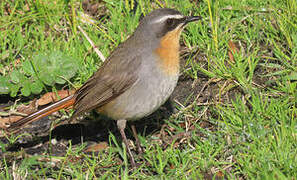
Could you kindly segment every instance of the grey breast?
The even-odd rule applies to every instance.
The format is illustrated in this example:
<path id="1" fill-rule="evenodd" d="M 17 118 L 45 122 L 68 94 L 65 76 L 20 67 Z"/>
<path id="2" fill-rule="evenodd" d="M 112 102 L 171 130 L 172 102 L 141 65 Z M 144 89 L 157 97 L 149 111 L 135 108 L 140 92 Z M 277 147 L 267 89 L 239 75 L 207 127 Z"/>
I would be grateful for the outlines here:
<path id="1" fill-rule="evenodd" d="M 156 55 L 152 54 L 147 54 L 147 56 L 141 56 L 146 58 L 146 60 L 142 62 L 141 67 L 138 72 L 138 78 L 134 85 L 121 95 L 115 99 L 111 106 L 106 113 L 106 115 L 114 119 L 138 120 L 139 119 L 149 115 L 160 107 L 169 97 L 173 91 L 177 83 L 178 75 L 169 76 L 162 72 L 156 60 L 157 59 Z"/>

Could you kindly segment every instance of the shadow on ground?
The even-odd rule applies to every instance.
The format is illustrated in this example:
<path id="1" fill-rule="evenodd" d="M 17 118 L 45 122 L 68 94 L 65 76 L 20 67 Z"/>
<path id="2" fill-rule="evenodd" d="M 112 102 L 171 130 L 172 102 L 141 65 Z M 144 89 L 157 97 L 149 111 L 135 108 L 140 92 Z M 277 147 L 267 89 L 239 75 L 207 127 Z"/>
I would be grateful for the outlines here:
<path id="1" fill-rule="evenodd" d="M 100 115 L 92 111 L 89 116 L 85 117 L 83 121 L 88 123 L 75 122 L 74 124 L 69 124 L 66 119 L 62 124 L 56 127 L 50 132 L 51 120 L 47 117 L 28 125 L 20 133 L 30 134 L 27 136 L 22 136 L 16 143 L 7 146 L 6 150 L 15 152 L 24 149 L 25 152 L 32 155 L 35 154 L 41 154 L 48 151 L 49 146 L 51 150 L 51 154 L 62 155 L 66 153 L 67 146 L 61 144 L 67 144 L 70 139 L 73 146 L 85 142 L 95 142 L 108 141 L 110 133 L 114 134 L 118 140 L 122 140 L 117 129 L 116 122 Z M 138 121 L 132 122 L 128 124 L 135 123 L 138 133 L 144 136 L 160 130 L 165 120 L 169 118 L 176 110 L 174 101 L 187 104 L 191 102 L 195 97 L 189 98 L 189 94 L 197 94 L 201 87 L 192 88 L 193 80 L 186 76 L 181 76 L 177 86 L 171 98 L 161 107 L 156 112 L 149 116 Z M 128 138 L 133 139 L 131 128 L 126 128 L 126 133 Z M 7 140 L 4 138 L 0 139 L 4 144 L 8 144 Z M 51 138 L 57 140 L 57 143 L 50 143 Z"/>

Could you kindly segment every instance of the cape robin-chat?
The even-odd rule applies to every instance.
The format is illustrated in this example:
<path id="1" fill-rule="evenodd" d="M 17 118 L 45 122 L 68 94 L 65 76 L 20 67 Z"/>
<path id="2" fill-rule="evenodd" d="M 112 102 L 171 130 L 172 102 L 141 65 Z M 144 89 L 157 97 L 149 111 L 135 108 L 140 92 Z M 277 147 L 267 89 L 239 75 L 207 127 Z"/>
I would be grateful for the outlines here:
<path id="1" fill-rule="evenodd" d="M 136 165 L 132 154 L 129 148 L 127 139 L 124 131 L 127 121 L 131 121 L 138 120 L 149 115 L 159 108 L 169 97 L 176 86 L 180 71 L 179 58 L 179 41 L 180 35 L 184 27 L 190 22 L 202 19 L 198 16 L 184 16 L 177 10 L 166 8 L 155 10 L 143 18 L 140 22 L 134 33 L 123 43 L 118 46 L 98 70 L 74 94 L 59 101 L 20 120 L 7 126 L 7 131 L 12 131 L 28 123 L 39 119 L 63 108 L 73 105 L 74 110 L 73 119 L 83 113 L 94 109 L 116 121 L 119 130 L 126 147 L 132 167 Z M 139 147 L 139 142 L 136 134 L 136 143 Z M 135 127 L 131 126 L 135 137 Z"/>

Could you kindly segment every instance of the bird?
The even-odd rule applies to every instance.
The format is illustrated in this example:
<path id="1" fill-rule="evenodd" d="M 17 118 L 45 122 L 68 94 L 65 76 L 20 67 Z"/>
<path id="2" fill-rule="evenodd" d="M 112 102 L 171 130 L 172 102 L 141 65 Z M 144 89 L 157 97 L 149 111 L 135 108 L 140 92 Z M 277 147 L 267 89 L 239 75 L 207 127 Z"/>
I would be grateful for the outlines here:
<path id="1" fill-rule="evenodd" d="M 185 16 L 180 12 L 174 9 L 166 8 L 153 10 L 153 11 L 141 19 L 133 34 L 116 48 L 98 70 L 73 94 L 19 120 L 19 121 L 8 124 L 6 130 L 13 131 L 30 123 L 66 107 L 73 106 L 74 112 L 71 118 L 74 119 L 86 112 L 94 110 L 116 121 L 118 130 L 119 130 L 124 143 L 132 166 L 136 166 L 134 158 L 128 144 L 125 131 L 127 121 L 134 121 L 139 120 L 149 115 L 158 109 L 169 98 L 177 84 L 180 71 L 179 43 L 181 32 L 188 23 L 202 19 L 201 16 Z M 132 126 L 133 134 L 136 127 Z M 140 143 L 137 138 L 136 144 Z"/>

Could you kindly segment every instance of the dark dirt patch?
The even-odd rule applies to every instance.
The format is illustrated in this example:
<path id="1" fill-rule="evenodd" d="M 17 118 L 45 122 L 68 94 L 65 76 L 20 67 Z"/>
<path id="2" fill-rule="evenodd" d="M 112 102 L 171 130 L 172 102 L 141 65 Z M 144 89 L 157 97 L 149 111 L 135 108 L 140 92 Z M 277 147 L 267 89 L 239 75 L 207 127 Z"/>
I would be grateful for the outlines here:
<path id="1" fill-rule="evenodd" d="M 59 147 L 59 141 L 65 141 L 72 140 L 72 145 L 80 144 L 83 138 L 84 142 L 89 141 L 107 141 L 110 132 L 114 133 L 120 138 L 115 122 L 105 118 L 92 111 L 90 116 L 85 117 L 83 121 L 88 123 L 81 124 L 80 122 L 73 124 L 67 123 L 67 120 L 55 128 L 51 132 L 51 139 L 55 138 L 58 142 L 57 144 Z M 176 110 L 173 105 L 174 101 L 178 101 L 186 106 L 194 100 L 195 96 L 200 90 L 201 86 L 199 85 L 192 88 L 193 79 L 182 75 L 171 98 L 156 112 L 140 121 L 136 121 L 135 124 L 139 134 L 146 135 L 159 130 L 164 123 L 164 119 L 168 119 L 171 114 Z M 56 117 L 51 117 L 51 120 L 47 117 L 32 123 L 21 130 L 18 134 L 23 133 L 27 133 L 31 136 L 24 136 L 15 143 L 7 148 L 8 151 L 17 151 L 23 149 L 29 154 L 44 153 L 45 148 L 41 148 L 40 143 L 45 144 L 42 146 L 46 146 L 50 138 L 49 132 L 52 120 L 56 119 Z M 129 138 L 132 138 L 132 134 L 130 130 L 127 134 Z M 5 138 L 1 138 L 1 142 L 8 143 Z M 55 148 L 52 146 L 52 153 L 55 153 Z M 57 153 L 61 153 L 60 148 L 57 148 Z M 35 145 L 38 145 L 39 153 L 36 149 Z M 192 95 L 190 99 L 188 95 Z M 206 82 L 207 78 L 203 81 Z"/>

